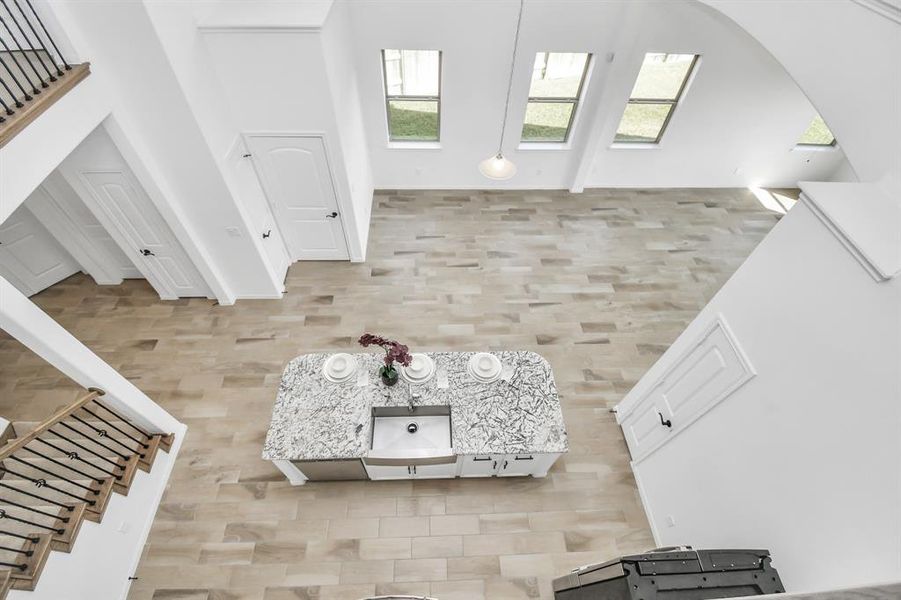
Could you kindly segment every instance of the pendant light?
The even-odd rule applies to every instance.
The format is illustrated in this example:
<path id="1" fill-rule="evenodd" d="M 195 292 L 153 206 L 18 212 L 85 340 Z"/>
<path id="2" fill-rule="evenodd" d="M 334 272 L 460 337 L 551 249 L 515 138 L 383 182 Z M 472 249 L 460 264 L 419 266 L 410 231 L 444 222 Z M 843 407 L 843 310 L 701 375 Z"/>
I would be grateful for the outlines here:
<path id="1" fill-rule="evenodd" d="M 517 170 L 515 164 L 503 155 L 503 145 L 513 79 L 519 35 L 523 11 L 524 0 L 520 0 L 519 12 L 515 32 L 513 51 L 510 68 L 510 72 L 499 144 L 497 153 L 478 163 L 479 170 L 485 177 L 496 180 L 506 180 L 514 176 Z"/>

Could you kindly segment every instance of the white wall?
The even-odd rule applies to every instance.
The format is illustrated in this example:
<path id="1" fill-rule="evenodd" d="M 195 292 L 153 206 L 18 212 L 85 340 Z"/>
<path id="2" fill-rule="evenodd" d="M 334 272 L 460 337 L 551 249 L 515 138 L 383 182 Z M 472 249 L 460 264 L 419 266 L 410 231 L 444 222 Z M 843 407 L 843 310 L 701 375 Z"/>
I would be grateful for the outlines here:
<path id="1" fill-rule="evenodd" d="M 251 232 L 227 185 L 171 67 L 143 4 L 139 2 L 63 2 L 51 0 L 50 4 L 57 19 L 81 54 L 90 57 L 95 76 L 101 79 L 112 100 L 112 121 L 107 120 L 107 129 L 135 173 L 207 280 L 222 303 L 232 302 L 236 297 L 272 294 L 274 286 L 261 253 L 250 237 Z"/>
<path id="2" fill-rule="evenodd" d="M 680 187 L 794 186 L 800 180 L 827 179 L 843 160 L 842 148 L 814 149 L 796 148 L 796 143 L 817 112 L 781 65 L 748 34 L 696 2 L 641 2 L 641 15 L 631 33 L 631 48 L 618 53 L 608 84 L 609 102 L 599 107 L 606 121 L 585 186 Z M 659 146 L 613 145 L 616 128 L 646 52 L 662 51 L 702 55 L 693 76 L 667 128 Z"/>
<path id="3" fill-rule="evenodd" d="M 272 227 L 272 216 L 265 202 L 259 203 L 253 189 L 248 191 L 243 169 L 231 159 L 230 153 L 239 139 L 239 132 L 232 117 L 228 103 L 222 101 L 224 94 L 214 73 L 206 47 L 198 35 L 197 24 L 215 10 L 219 3 L 210 1 L 172 2 L 153 1 L 144 3 L 162 47 L 219 170 L 248 229 L 248 238 L 260 255 L 266 258 L 263 262 L 270 284 L 269 289 L 260 289 L 252 296 L 279 298 L 285 274 L 280 262 L 272 260 L 273 255 L 278 256 L 278 248 L 272 248 L 283 244 L 276 228 Z M 275 233 L 266 239 L 262 237 L 263 232 L 274 229 Z M 241 294 L 246 297 L 252 294 Z"/>
<path id="4" fill-rule="evenodd" d="M 213 72 L 217 75 L 222 95 L 219 101 L 229 105 L 236 130 L 244 134 L 269 133 L 322 134 L 325 140 L 329 165 L 333 176 L 351 257 L 356 262 L 364 259 L 372 190 L 368 162 L 362 149 L 362 132 L 354 128 L 354 105 L 353 88 L 347 84 L 346 77 L 329 73 L 330 68 L 344 68 L 347 64 L 334 46 L 347 42 L 339 23 L 328 27 L 338 39 L 329 41 L 329 52 L 325 50 L 322 24 L 280 26 L 276 23 L 249 26 L 245 24 L 214 25 L 209 20 L 202 24 L 200 34 L 208 50 Z M 347 95 L 338 99 L 335 92 Z M 339 128 L 339 112 L 343 123 Z"/>
<path id="5" fill-rule="evenodd" d="M 901 181 L 901 110 L 901 77 L 897 76 L 897 58 L 901 53 L 901 14 L 897 2 L 883 2 L 876 0 L 794 0 L 775 3 L 752 0 L 702 0 L 750 32 L 781 62 L 815 105 L 842 144 L 855 171 L 862 181 L 874 181 L 891 174 Z"/>
<path id="6" fill-rule="evenodd" d="M 532 0 L 526 2 L 508 121 L 506 150 L 520 169 L 511 181 L 496 183 L 484 179 L 475 165 L 496 150 L 504 104 L 518 1 L 442 1 L 414 3 L 391 0 L 352 3 L 353 44 L 376 188 L 570 188 L 579 170 L 582 186 L 694 186 L 794 185 L 799 179 L 826 179 L 842 160 L 841 149 L 816 153 L 791 151 L 816 112 L 782 67 L 749 36 L 725 18 L 712 18 L 710 10 L 694 1 L 597 2 Z M 441 149 L 401 149 L 388 146 L 379 50 L 386 47 L 443 50 Z M 570 149 L 516 150 L 523 119 L 532 63 L 537 51 L 590 51 L 596 56 Z M 705 55 L 694 82 L 659 148 L 651 150 L 610 150 L 609 146 L 645 52 L 697 52 Z M 607 62 L 608 53 L 615 53 L 613 64 Z"/>
<path id="7" fill-rule="evenodd" d="M 352 49 L 354 32 L 351 25 L 351 6 L 345 2 L 334 3 L 322 30 L 322 43 L 328 78 L 337 116 L 337 128 L 344 159 L 348 189 L 354 209 L 353 213 L 354 223 L 364 256 L 369 234 L 369 226 L 373 200 L 373 178 L 369 157 L 369 149 L 363 117 L 357 70 Z"/>
<path id="8" fill-rule="evenodd" d="M 661 359 L 645 375 L 623 404 L 650 388 L 717 314 L 723 314 L 758 375 L 649 456 L 634 464 L 657 541 L 663 545 L 690 544 L 696 547 L 768 547 L 788 591 L 817 590 L 901 579 L 901 434 L 901 379 L 901 278 L 877 283 L 804 203 L 798 203 L 777 225 Z"/>
<path id="9" fill-rule="evenodd" d="M 111 102 L 102 85 L 92 73 L 56 102 L 8 143 L 0 149 L 0 222 L 4 221 L 87 135 L 108 115 L 111 109 Z"/>

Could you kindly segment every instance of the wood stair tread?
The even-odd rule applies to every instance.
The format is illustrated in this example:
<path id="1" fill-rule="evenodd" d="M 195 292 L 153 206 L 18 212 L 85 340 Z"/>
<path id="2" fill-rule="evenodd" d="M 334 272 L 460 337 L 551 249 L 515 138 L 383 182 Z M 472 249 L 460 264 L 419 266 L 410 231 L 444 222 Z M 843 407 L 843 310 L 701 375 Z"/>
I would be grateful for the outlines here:
<path id="1" fill-rule="evenodd" d="M 8 439 L 0 451 L 0 493 L 0 509 L 6 512 L 0 520 L 0 562 L 27 565 L 25 569 L 0 567 L 0 600 L 4 598 L 8 589 L 33 590 L 51 549 L 69 553 L 85 520 L 100 523 L 113 493 L 127 495 L 138 471 L 150 472 L 159 452 L 170 452 L 174 438 L 173 434 L 123 435 L 116 428 L 132 433 L 127 423 L 113 419 L 105 422 L 84 418 L 84 424 L 75 419 L 70 421 L 75 431 L 56 425 L 62 420 L 72 418 L 74 411 L 92 399 L 89 394 L 70 407 L 56 412 L 52 418 L 42 422 L 15 421 L 13 427 L 16 437 Z M 37 441 L 45 440 L 53 446 Z"/>

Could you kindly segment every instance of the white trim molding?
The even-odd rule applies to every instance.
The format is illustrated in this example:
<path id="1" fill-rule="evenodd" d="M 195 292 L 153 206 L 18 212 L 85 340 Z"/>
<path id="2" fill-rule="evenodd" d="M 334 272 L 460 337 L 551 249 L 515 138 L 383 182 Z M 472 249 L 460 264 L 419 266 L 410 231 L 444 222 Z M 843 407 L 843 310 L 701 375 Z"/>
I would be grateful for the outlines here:
<path id="1" fill-rule="evenodd" d="M 852 0 L 853 2 L 882 16 L 897 23 L 901 24 L 901 2 L 898 0 Z"/>
<path id="2" fill-rule="evenodd" d="M 901 241 L 897 228 L 901 220 L 901 203 L 876 184 L 866 183 L 841 183 L 801 182 L 800 202 L 810 210 L 836 239 L 866 271 L 877 282 L 883 282 L 896 277 L 901 271 Z"/>

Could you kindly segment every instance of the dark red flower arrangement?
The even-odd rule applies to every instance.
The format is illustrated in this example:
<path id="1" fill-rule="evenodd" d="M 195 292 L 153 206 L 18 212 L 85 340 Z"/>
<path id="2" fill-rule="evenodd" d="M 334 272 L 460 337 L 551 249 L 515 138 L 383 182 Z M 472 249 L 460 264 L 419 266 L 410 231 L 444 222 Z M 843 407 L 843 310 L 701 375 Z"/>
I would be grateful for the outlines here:
<path id="1" fill-rule="evenodd" d="M 365 333 L 357 340 L 362 347 L 377 346 L 381 347 L 385 352 L 384 365 L 379 372 L 385 385 L 393 385 L 398 380 L 398 374 L 394 364 L 396 362 L 404 366 L 409 366 L 412 360 L 408 347 L 396 341 L 369 333 Z"/>

